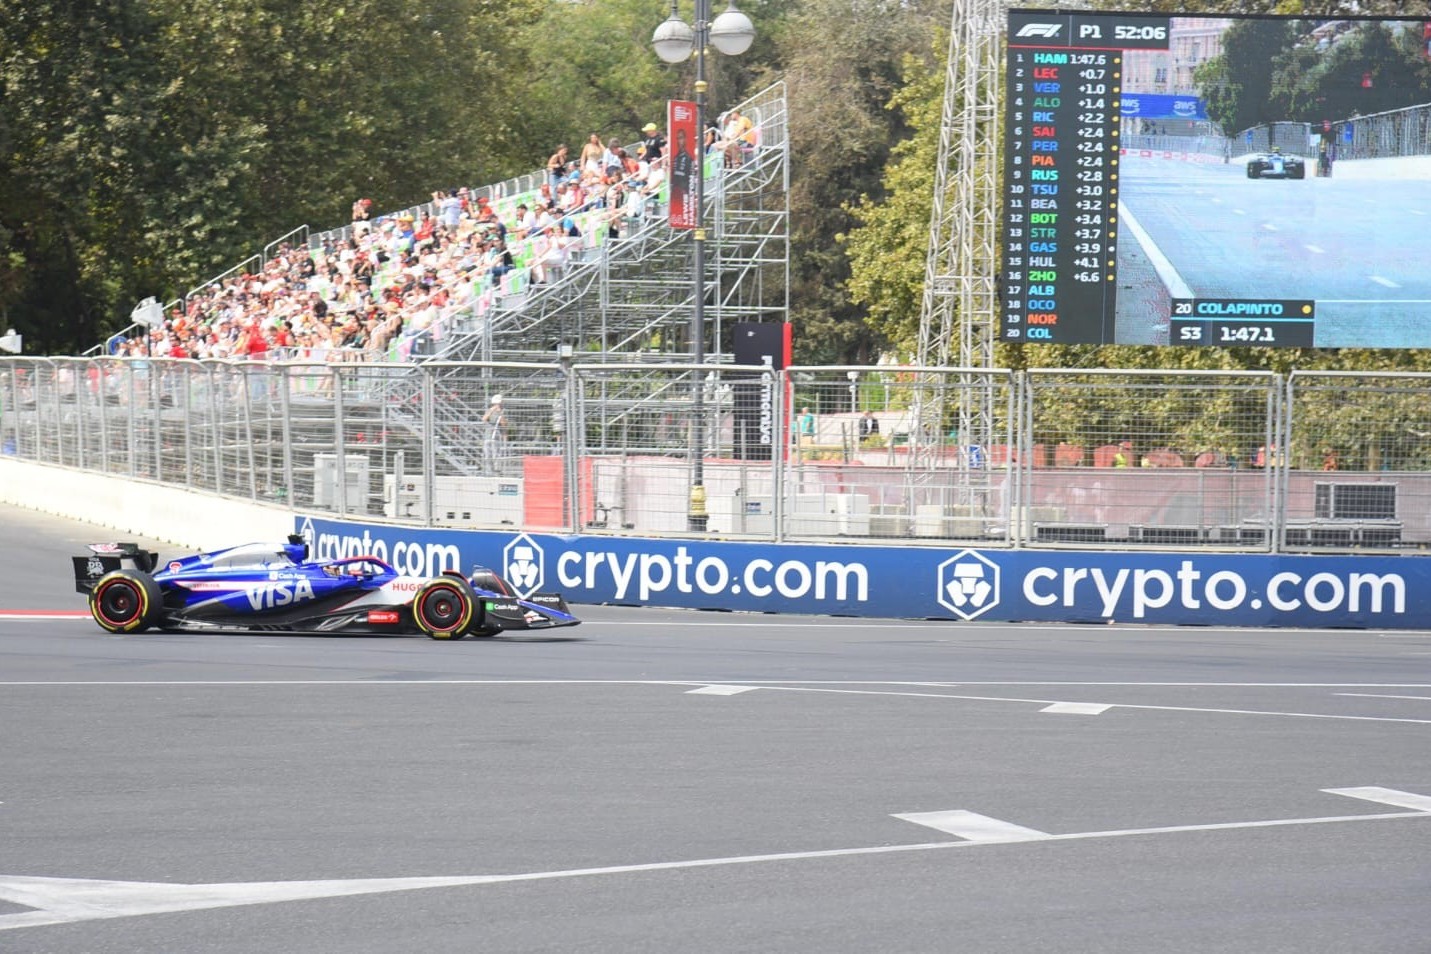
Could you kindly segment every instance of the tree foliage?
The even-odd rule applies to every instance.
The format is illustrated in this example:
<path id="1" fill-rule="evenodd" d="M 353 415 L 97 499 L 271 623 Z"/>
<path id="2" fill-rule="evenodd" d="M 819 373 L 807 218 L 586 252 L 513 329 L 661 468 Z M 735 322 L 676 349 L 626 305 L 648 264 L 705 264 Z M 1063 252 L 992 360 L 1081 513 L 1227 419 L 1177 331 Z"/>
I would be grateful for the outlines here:
<path id="1" fill-rule="evenodd" d="M 887 108 L 905 82 L 906 56 L 927 53 L 941 5 L 875 0 L 807 0 L 779 27 L 777 67 L 788 80 L 792 176 L 791 302 L 798 362 L 875 363 L 884 344 L 880 327 L 866 324 L 863 304 L 852 299 L 845 283 L 851 273 L 849 260 L 836 241 L 856 223 L 853 207 L 865 196 L 883 197 L 891 193 L 885 169 L 893 147 L 909 135 L 908 119 L 901 110 Z"/>
<path id="2" fill-rule="evenodd" d="M 933 207 L 933 188 L 942 104 L 944 72 L 928 62 L 909 55 L 905 61 L 905 83 L 892 98 L 889 108 L 899 113 L 914 132 L 893 147 L 878 198 L 867 193 L 848 206 L 853 222 L 850 231 L 839 236 L 852 265 L 847 287 L 851 300 L 865 308 L 869 327 L 898 354 L 909 355 L 916 353 L 924 277 Z"/>
<path id="3" fill-rule="evenodd" d="M 1334 24 L 1309 20 L 1245 20 L 1234 23 L 1223 35 L 1223 54 L 1200 67 L 1197 78 L 1204 92 L 1209 115 L 1229 136 L 1256 125 L 1282 121 L 1307 122 L 1335 121 L 1421 104 L 1431 100 L 1431 64 L 1420 47 L 1419 23 L 1396 29 L 1376 21 L 1347 21 Z"/>
<path id="4" fill-rule="evenodd" d="M 435 184 L 498 178 L 519 164 L 502 84 L 525 60 L 515 35 L 539 12 L 538 0 L 347 0 L 343 5 L 295 5 L 269 0 L 128 3 L 123 0 L 0 0 L 0 309 L 38 351 L 92 344 L 103 329 L 123 324 L 135 301 L 149 295 L 171 298 L 258 250 L 264 242 L 307 222 L 336 225 L 359 192 L 391 207 L 420 200 Z"/>

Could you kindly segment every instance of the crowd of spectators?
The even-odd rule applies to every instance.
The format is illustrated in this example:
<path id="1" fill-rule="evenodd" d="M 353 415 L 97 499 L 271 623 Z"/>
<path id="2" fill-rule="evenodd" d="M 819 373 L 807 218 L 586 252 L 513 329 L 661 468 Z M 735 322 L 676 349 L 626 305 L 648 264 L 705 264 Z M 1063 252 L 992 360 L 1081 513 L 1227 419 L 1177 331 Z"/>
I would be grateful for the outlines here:
<path id="1" fill-rule="evenodd" d="M 351 228 L 314 246 L 284 245 L 260 267 L 215 281 L 171 307 L 160 325 L 134 336 L 117 335 L 107 343 L 110 355 L 261 360 L 401 360 L 432 351 L 452 314 L 481 314 L 503 295 L 558 278 L 575 253 L 618 237 L 651 213 L 666 184 L 665 138 L 651 122 L 633 150 L 593 132 L 574 159 L 564 143 L 550 155 L 541 186 L 523 195 L 494 201 L 465 187 L 433 192 L 431 202 L 407 212 L 374 217 L 369 198 L 353 203 Z M 738 157 L 743 135 L 729 121 L 707 128 L 707 151 Z"/>

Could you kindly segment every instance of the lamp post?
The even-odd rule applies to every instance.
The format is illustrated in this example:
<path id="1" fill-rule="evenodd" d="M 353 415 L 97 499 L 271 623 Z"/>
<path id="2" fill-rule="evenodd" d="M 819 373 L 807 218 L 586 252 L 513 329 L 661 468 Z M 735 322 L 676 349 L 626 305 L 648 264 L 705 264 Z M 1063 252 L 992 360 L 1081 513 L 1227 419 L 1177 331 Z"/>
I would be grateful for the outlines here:
<path id="1" fill-rule="evenodd" d="M 690 325 L 693 363 L 698 366 L 693 386 L 693 463 L 688 515 L 688 530 L 705 531 L 707 524 L 706 495 L 704 484 L 704 375 L 699 366 L 704 364 L 705 329 L 704 310 L 705 233 L 703 217 L 705 163 L 705 117 L 707 86 L 705 74 L 705 55 L 707 42 L 724 55 L 738 55 L 747 51 L 754 39 L 754 28 L 749 18 L 739 11 L 732 0 L 726 10 L 712 22 L 710 18 L 710 0 L 695 0 L 695 29 L 679 18 L 676 0 L 672 0 L 670 17 L 653 32 L 652 44 L 658 56 L 667 63 L 678 64 L 694 56 L 696 65 L 695 87 L 696 171 L 694 186 L 693 257 L 693 281 L 694 303 Z"/>

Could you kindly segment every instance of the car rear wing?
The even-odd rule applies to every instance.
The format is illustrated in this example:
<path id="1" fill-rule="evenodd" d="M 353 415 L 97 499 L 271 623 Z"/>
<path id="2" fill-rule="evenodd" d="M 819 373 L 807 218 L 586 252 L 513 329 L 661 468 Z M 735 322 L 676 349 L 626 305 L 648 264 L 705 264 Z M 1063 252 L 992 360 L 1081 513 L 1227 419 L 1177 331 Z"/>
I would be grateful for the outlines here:
<path id="1" fill-rule="evenodd" d="M 89 545 L 90 555 L 72 557 L 76 591 L 88 594 L 98 580 L 108 573 L 121 568 L 125 560 L 130 561 L 136 570 L 147 573 L 152 572 L 159 562 L 157 552 L 144 550 L 140 545 L 133 543 L 103 543 Z"/>

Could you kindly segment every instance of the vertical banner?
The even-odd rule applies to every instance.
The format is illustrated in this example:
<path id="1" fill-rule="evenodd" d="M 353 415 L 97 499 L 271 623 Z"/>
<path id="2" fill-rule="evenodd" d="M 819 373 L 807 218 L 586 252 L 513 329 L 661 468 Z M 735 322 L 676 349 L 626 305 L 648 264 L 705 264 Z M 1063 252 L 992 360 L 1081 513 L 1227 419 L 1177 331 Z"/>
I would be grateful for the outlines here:
<path id="1" fill-rule="evenodd" d="M 669 225 L 674 228 L 692 229 L 697 226 L 696 185 L 694 178 L 697 168 L 698 131 L 696 124 L 696 105 L 692 101 L 668 101 L 669 206 Z"/>
<path id="2" fill-rule="evenodd" d="M 772 460 L 775 443 L 775 375 L 767 372 L 753 375 L 729 374 L 734 398 L 733 431 L 735 458 L 745 460 Z M 783 323 L 742 323 L 734 324 L 732 353 L 738 365 L 765 366 L 773 371 L 784 369 L 790 362 L 790 325 Z"/>

